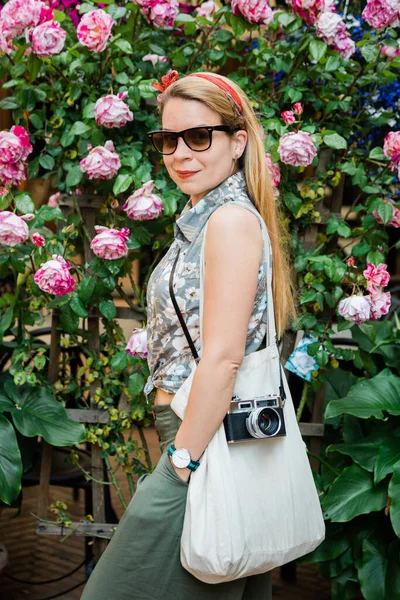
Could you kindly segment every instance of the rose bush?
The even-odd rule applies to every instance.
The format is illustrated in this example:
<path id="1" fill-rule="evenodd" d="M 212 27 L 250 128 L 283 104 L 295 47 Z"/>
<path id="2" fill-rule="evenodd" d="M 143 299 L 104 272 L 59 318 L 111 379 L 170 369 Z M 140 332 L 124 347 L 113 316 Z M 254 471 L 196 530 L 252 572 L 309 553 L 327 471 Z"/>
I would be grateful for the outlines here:
<path id="1" fill-rule="evenodd" d="M 333 578 L 332 598 L 353 597 L 360 588 L 366 600 L 386 600 L 389 589 L 400 595 L 398 578 L 400 485 L 398 407 L 399 365 L 399 323 L 394 317 L 396 295 L 387 276 L 386 264 L 393 264 L 399 211 L 399 114 L 396 107 L 400 61 L 398 54 L 398 4 L 393 0 L 373 0 L 345 15 L 347 4 L 330 0 L 287 0 L 274 9 L 257 0 L 238 0 L 222 6 L 208 2 L 194 6 L 170 0 L 143 0 L 120 5 L 83 2 L 72 21 L 70 6 L 51 8 L 39 0 L 8 0 L 0 14 L 0 73 L 9 96 L 0 101 L 0 108 L 12 110 L 15 126 L 0 133 L 0 276 L 7 290 L 0 299 L 0 344 L 9 360 L 0 387 L 5 399 L 0 427 L 13 449 L 17 448 L 12 423 L 25 435 L 44 434 L 27 426 L 30 411 L 19 412 L 21 397 L 28 408 L 39 397 L 38 407 L 88 406 L 90 392 L 98 406 L 109 413 L 108 424 L 86 427 L 86 440 L 101 447 L 108 469 L 110 456 L 125 471 L 133 493 L 135 476 L 151 467 L 141 428 L 152 421 L 142 390 L 146 379 L 145 300 L 148 276 L 172 240 L 174 215 L 184 207 L 185 199 L 168 178 L 145 133 L 159 127 L 155 83 L 175 68 L 182 74 L 204 69 L 225 72 L 248 92 L 263 128 L 266 159 L 273 179 L 275 196 L 290 223 L 290 243 L 297 282 L 300 314 L 292 329 L 306 332 L 301 361 L 291 360 L 313 392 L 325 384 L 327 430 L 321 455 L 321 472 L 316 477 L 328 525 L 327 542 L 309 559 L 318 561 L 325 576 Z M 71 349 L 79 349 L 81 363 L 77 371 L 60 370 L 59 379 L 50 385 L 44 368 L 49 358 L 47 346 L 36 344 L 30 328 L 41 323 L 43 310 L 58 310 L 65 364 L 73 364 Z M 127 341 L 117 322 L 113 295 L 118 294 L 144 318 Z M 18 494 L 22 466 L 16 450 L 10 463 L 8 454 L 0 455 L 0 470 L 12 463 L 0 495 L 8 503 Z M 47 205 L 37 207 L 19 185 L 27 178 L 51 179 L 52 191 Z M 91 309 L 98 308 L 104 325 L 99 356 L 90 352 L 84 324 Z M 88 230 L 79 205 L 86 193 L 102 198 L 95 230 Z M 61 439 L 67 444 L 82 440 L 82 428 L 58 413 L 56 420 L 70 433 Z M 335 346 L 334 334 L 346 330 L 353 347 Z M 95 257 L 83 263 L 83 238 L 90 242 Z M 303 242 L 305 231 L 319 228 L 313 247 Z M 132 262 L 141 259 L 139 286 L 132 277 Z M 74 209 L 67 217 L 59 207 L 69 198 Z M 124 293 L 120 279 L 130 277 L 131 295 Z M 140 429 L 140 445 L 129 434 L 133 424 Z M 381 565 L 386 578 L 372 577 L 376 563 Z M 340 211 L 335 200 L 343 192 L 345 205 Z M 59 438 L 49 431 L 46 439 L 55 444 Z M 56 233 L 50 222 L 63 223 Z"/>

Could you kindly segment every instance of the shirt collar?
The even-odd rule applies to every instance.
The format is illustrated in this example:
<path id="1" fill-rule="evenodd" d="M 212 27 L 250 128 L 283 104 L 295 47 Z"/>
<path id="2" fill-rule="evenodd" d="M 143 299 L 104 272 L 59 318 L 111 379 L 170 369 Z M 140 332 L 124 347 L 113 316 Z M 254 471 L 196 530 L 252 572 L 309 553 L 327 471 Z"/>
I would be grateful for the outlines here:
<path id="1" fill-rule="evenodd" d="M 245 178 L 243 169 L 223 181 L 215 188 L 209 192 L 192 208 L 191 199 L 186 204 L 180 216 L 176 221 L 176 233 L 175 237 L 178 239 L 185 239 L 191 242 L 195 239 L 215 209 L 230 200 L 234 200 L 239 195 L 247 192 Z"/>

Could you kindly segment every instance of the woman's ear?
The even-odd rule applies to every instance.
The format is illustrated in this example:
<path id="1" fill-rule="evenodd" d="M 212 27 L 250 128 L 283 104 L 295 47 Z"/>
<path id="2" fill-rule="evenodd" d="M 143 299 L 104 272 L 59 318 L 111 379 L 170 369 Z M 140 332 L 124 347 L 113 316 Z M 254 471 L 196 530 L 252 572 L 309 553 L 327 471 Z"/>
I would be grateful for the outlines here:
<path id="1" fill-rule="evenodd" d="M 236 158 L 240 158 L 242 155 L 245 149 L 247 142 L 248 135 L 246 130 L 240 130 L 234 133 L 234 149 L 233 147 L 235 159 Z"/>

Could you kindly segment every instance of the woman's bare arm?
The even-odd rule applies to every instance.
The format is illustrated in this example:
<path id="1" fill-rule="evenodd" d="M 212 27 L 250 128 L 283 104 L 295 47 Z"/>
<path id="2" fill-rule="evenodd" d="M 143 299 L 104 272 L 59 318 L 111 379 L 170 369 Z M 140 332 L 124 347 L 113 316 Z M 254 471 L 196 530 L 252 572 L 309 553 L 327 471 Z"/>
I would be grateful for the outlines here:
<path id="1" fill-rule="evenodd" d="M 199 459 L 227 413 L 231 399 L 237 373 L 244 356 L 248 326 L 252 311 L 256 292 L 259 266 L 261 262 L 263 243 L 261 230 L 258 218 L 243 207 L 230 205 L 216 211 L 210 218 L 205 243 L 205 293 L 203 323 L 203 351 L 201 360 L 195 373 L 184 419 L 176 435 L 175 446 L 188 448 L 193 460 Z M 181 477 L 187 479 L 189 475 L 189 469 L 175 469 Z"/>

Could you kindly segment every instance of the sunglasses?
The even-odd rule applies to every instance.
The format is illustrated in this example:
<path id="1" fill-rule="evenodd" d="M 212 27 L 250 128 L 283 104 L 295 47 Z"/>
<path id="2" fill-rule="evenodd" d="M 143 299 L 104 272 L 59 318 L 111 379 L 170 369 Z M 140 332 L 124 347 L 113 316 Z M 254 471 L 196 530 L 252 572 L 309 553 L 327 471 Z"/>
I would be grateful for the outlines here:
<path id="1" fill-rule="evenodd" d="M 186 129 L 179 132 L 167 131 L 152 131 L 147 134 L 150 138 L 155 149 L 160 153 L 164 155 L 168 155 L 173 154 L 176 150 L 178 142 L 178 138 L 182 137 L 185 143 L 192 151 L 201 152 L 208 150 L 211 146 L 212 142 L 212 135 L 213 131 L 219 131 L 232 132 L 235 130 L 228 126 L 204 126 Z"/>

